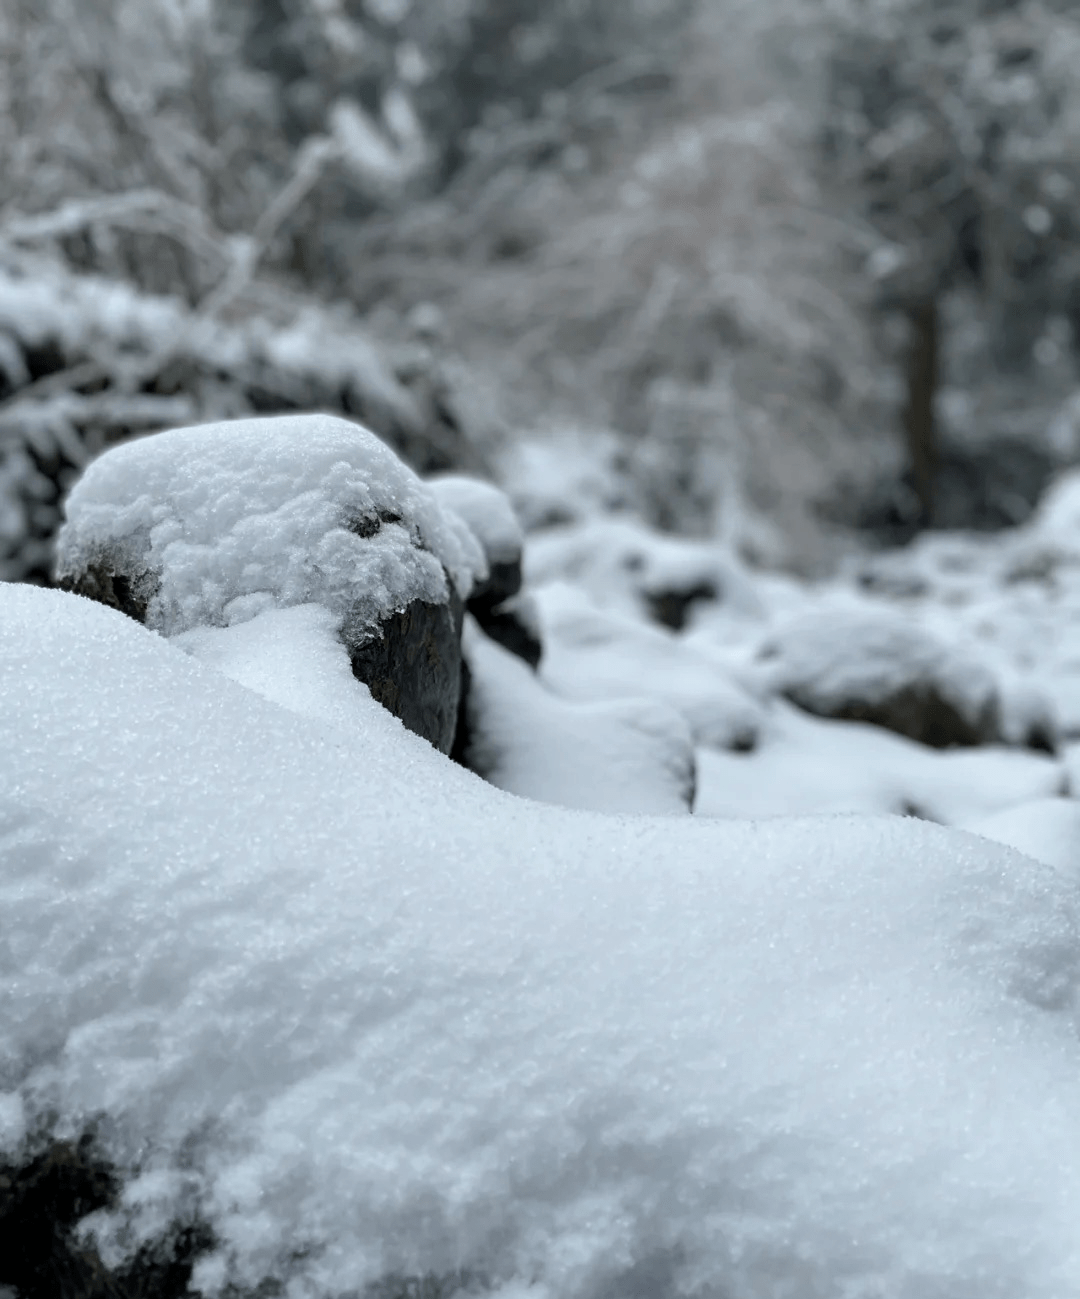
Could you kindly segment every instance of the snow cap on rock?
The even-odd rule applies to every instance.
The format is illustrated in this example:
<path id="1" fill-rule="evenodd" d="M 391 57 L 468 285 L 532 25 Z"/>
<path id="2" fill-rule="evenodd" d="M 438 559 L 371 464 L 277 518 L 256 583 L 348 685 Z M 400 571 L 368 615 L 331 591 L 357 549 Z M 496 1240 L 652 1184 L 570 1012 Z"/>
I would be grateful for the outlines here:
<path id="1" fill-rule="evenodd" d="M 778 626 L 759 647 L 758 656 L 768 686 L 817 716 L 870 721 L 937 747 L 991 742 L 1000 738 L 1000 703 L 997 676 L 978 655 L 946 640 L 895 609 L 836 605 L 799 613 Z"/>
<path id="2" fill-rule="evenodd" d="M 448 474 L 432 478 L 427 482 L 440 504 L 458 515 L 468 526 L 480 542 L 491 564 L 519 561 L 524 545 L 524 533 L 508 496 L 495 485 L 469 476 Z"/>
<path id="3" fill-rule="evenodd" d="M 291 415 L 211 424 L 168 431 L 111 449 L 90 466 L 67 500 L 67 520 L 59 536 L 57 570 L 61 581 L 98 564 L 136 577 L 147 625 L 168 635 L 198 627 L 242 622 L 266 608 L 317 602 L 359 628 L 370 627 L 417 600 L 441 603 L 447 599 L 447 577 L 463 598 L 487 567 L 476 539 L 457 516 L 441 509 L 431 490 L 368 429 L 328 415 Z"/>

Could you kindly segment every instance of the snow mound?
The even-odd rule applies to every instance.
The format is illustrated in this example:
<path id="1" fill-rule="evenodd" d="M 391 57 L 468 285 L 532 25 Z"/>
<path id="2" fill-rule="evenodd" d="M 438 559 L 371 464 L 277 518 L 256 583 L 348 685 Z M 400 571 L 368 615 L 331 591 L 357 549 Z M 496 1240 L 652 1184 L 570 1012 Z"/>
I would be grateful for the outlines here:
<path id="1" fill-rule="evenodd" d="M 846 813 L 915 815 L 939 823 L 963 827 L 1012 805 L 1059 796 L 1070 786 L 1065 766 L 1046 755 L 999 747 L 934 749 L 872 724 L 817 718 L 781 700 L 775 702 L 757 747 L 751 755 L 699 750 L 696 812 L 703 816 L 760 817 Z"/>
<path id="2" fill-rule="evenodd" d="M 534 591 L 540 614 L 544 652 L 539 673 L 551 689 L 571 700 L 606 700 L 649 697 L 677 710 L 686 720 L 697 744 L 718 748 L 751 749 L 755 744 L 765 716 L 762 708 L 717 660 L 669 632 L 643 624 L 612 611 L 596 608 L 581 589 L 559 581 Z"/>
<path id="3" fill-rule="evenodd" d="M 500 789 L 558 806 L 610 813 L 684 813 L 692 807 L 696 780 L 694 754 L 689 728 L 680 713 L 652 699 L 581 703 L 564 700 L 543 687 L 523 660 L 499 646 L 467 619 L 462 645 L 470 671 L 468 714 L 470 742 L 464 757 L 469 768 Z"/>
<path id="4" fill-rule="evenodd" d="M 175 636 L 171 641 L 192 656 L 257 694 L 301 716 L 354 732 L 367 725 L 368 688 L 355 679 L 347 651 L 338 634 L 338 619 L 322 606 L 312 604 L 265 610 L 245 622 L 228 627 L 199 627 Z"/>
<path id="5" fill-rule="evenodd" d="M 1073 552 L 1080 550 L 1080 470 L 1074 469 L 1060 474 L 1046 492 L 1026 530 L 1042 538 L 1059 540 Z"/>
<path id="6" fill-rule="evenodd" d="M 743 617 L 759 617 L 763 609 L 753 584 L 734 557 L 721 546 L 667 536 L 628 519 L 607 519 L 550 529 L 529 538 L 524 569 L 528 582 L 539 585 L 563 580 L 579 586 L 599 605 L 657 621 L 676 630 L 683 628 L 691 605 L 699 601 L 724 605 L 726 612 Z"/>
<path id="7" fill-rule="evenodd" d="M 319 603 L 348 623 L 353 632 L 367 632 L 415 600 L 442 604 L 448 597 L 447 573 L 462 597 L 486 567 L 478 543 L 458 517 L 441 509 L 431 491 L 370 430 L 326 415 L 295 415 L 206 425 L 164 432 L 113 448 L 91 464 L 70 495 L 58 544 L 57 569 L 61 579 L 119 556 L 125 572 L 140 573 L 147 625 L 169 636 L 201 626 L 229 625 L 269 607 Z"/>
<path id="8" fill-rule="evenodd" d="M 1053 871 L 976 837 L 898 818 L 728 824 L 692 818 L 618 818 L 544 808 L 493 789 L 444 759 L 351 684 L 362 730 L 334 731 L 270 703 L 110 609 L 58 592 L 0 586 L 0 915 L 0 1073 L 5 1139 L 53 1110 L 70 1130 L 103 1114 L 102 1140 L 129 1180 L 119 1206 L 95 1223 L 107 1259 L 193 1211 L 209 1221 L 218 1242 L 194 1276 L 207 1296 L 273 1279 L 292 1297 L 355 1294 L 383 1277 L 461 1277 L 490 1295 L 595 1299 L 646 1292 L 654 1296 L 918 1296 L 922 1299 L 1063 1299 L 1080 1294 L 1080 1047 L 1076 1030 L 1080 947 L 1073 886 Z"/>
<path id="9" fill-rule="evenodd" d="M 863 604 L 831 604 L 795 616 L 772 630 L 757 652 L 766 686 L 818 716 L 871 721 L 917 740 L 937 746 L 984 743 L 998 738 L 1001 724 L 997 677 L 979 657 L 935 634 L 898 610 Z"/>
<path id="10" fill-rule="evenodd" d="M 460 475 L 446 475 L 427 479 L 428 485 L 442 506 L 455 512 L 468 526 L 480 542 L 490 564 L 519 562 L 524 544 L 524 534 L 509 498 L 498 487 L 478 479 Z"/>
<path id="11" fill-rule="evenodd" d="M 1059 869 L 1075 884 L 1080 884 L 1080 800 L 1062 798 L 1043 798 L 995 811 L 964 826 L 974 833 L 1015 848 L 1029 856 Z"/>

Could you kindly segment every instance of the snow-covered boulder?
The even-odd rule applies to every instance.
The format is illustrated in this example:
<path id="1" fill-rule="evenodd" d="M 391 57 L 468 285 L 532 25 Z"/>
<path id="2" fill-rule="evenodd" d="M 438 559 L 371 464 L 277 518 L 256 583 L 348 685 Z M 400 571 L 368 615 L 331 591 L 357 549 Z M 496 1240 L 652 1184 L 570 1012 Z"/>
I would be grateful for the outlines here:
<path id="1" fill-rule="evenodd" d="M 467 621 L 462 642 L 470 677 L 460 757 L 466 766 L 500 789 L 559 806 L 602 812 L 670 814 L 691 810 L 697 781 L 692 735 L 684 718 L 670 706 L 650 698 L 592 702 L 569 701 L 549 691 L 524 663 Z"/>
<path id="2" fill-rule="evenodd" d="M 997 677 L 979 656 L 943 639 L 899 610 L 867 603 L 863 606 L 827 605 L 801 613 L 775 627 L 756 651 L 766 686 L 809 712 L 823 717 L 870 722 L 934 747 L 985 744 L 1004 738 Z"/>
<path id="3" fill-rule="evenodd" d="M 761 606 L 752 581 L 736 558 L 721 545 L 692 541 L 663 534 L 629 519 L 609 518 L 549 529 L 529 538 L 526 554 L 526 575 L 530 585 L 566 581 L 582 587 L 597 604 L 653 621 L 672 630 L 682 630 L 697 607 L 718 605 L 737 617 L 752 618 L 761 614 Z"/>
<path id="4" fill-rule="evenodd" d="M 487 580 L 487 563 L 473 533 L 371 431 L 332 416 L 300 415 L 222 423 L 169 431 L 116 447 L 93 462 L 71 492 L 57 548 L 57 577 L 61 586 L 116 608 L 166 636 L 243 622 L 266 610 L 315 603 L 335 617 L 358 679 L 407 726 L 446 752 L 452 744 L 459 703 L 461 609 L 476 580 Z"/>
<path id="5" fill-rule="evenodd" d="M 410 734 L 352 681 L 338 645 L 340 679 L 351 690 L 348 725 L 284 710 L 111 610 L 60 592 L 0 587 L 0 1163 L 23 1167 L 40 1123 L 62 1142 L 92 1127 L 120 1185 L 83 1229 L 113 1277 L 155 1242 L 195 1241 L 193 1287 L 207 1297 L 268 1292 L 324 1299 L 360 1294 L 473 1292 L 496 1299 L 599 1299 L 615 1295 L 1065 1299 L 1080 1294 L 1080 946 L 1074 882 L 999 845 L 913 820 L 841 818 L 744 824 L 672 817 L 608 817 L 539 806 L 489 787 Z M 0 1288 L 11 1285 L 11 1253 L 0 1253 Z"/>
<path id="6" fill-rule="evenodd" d="M 524 534 L 508 496 L 492 484 L 462 475 L 445 475 L 427 480 L 441 504 L 458 515 L 476 536 L 484 552 L 488 570 L 486 578 L 475 582 L 467 603 L 468 610 L 492 639 L 536 668 L 542 653 L 538 619 L 530 597 L 521 591 Z"/>
<path id="7" fill-rule="evenodd" d="M 465 475 L 442 475 L 426 481 L 442 506 L 456 513 L 475 535 L 485 554 L 488 570 L 486 578 L 476 582 L 470 594 L 470 606 L 495 607 L 519 592 L 522 582 L 522 558 L 524 534 L 508 496 L 495 485 Z"/>
<path id="8" fill-rule="evenodd" d="M 672 707 L 685 718 L 697 745 L 745 751 L 754 748 L 764 719 L 763 708 L 719 661 L 670 632 L 607 609 L 597 608 L 581 589 L 560 581 L 536 589 L 544 646 L 541 676 L 550 688 L 569 699 L 598 701 L 648 697 Z"/>

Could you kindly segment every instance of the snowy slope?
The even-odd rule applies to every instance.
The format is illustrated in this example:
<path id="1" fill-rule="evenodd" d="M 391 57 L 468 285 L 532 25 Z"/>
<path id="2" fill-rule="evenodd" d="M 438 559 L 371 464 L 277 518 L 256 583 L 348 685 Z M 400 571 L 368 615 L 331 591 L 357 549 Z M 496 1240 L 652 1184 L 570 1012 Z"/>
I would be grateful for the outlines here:
<path id="1" fill-rule="evenodd" d="M 977 838 L 909 820 L 841 818 L 749 824 L 696 819 L 606 817 L 545 808 L 490 788 L 408 733 L 357 686 L 341 715 L 296 716 L 108 609 L 60 593 L 0 586 L 0 1139 L 10 1148 L 37 1113 L 55 1105 L 71 1127 L 104 1112 L 106 1146 L 132 1176 L 121 1213 L 96 1225 L 113 1252 L 193 1210 L 210 1218 L 220 1244 L 195 1275 L 207 1294 L 277 1276 L 290 1296 L 355 1294 L 381 1276 L 465 1271 L 476 1290 L 535 1299 L 643 1295 L 1061 1299 L 1080 1294 L 1080 1050 L 1076 1030 L 1080 948 L 1073 884 L 1058 873 Z"/>

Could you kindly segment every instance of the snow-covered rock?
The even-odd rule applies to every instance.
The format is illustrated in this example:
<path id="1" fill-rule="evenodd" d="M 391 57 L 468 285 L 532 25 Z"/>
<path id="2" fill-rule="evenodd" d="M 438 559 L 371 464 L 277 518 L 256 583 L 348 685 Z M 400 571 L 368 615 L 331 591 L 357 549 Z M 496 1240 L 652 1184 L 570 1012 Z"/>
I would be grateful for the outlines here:
<path id="1" fill-rule="evenodd" d="M 704 816 L 743 817 L 803 816 L 825 813 L 904 814 L 965 828 L 998 811 L 1017 804 L 1059 796 L 1070 790 L 1070 778 L 1063 764 L 1046 755 L 997 746 L 936 750 L 875 725 L 818 718 L 779 699 L 774 703 L 756 749 L 746 754 L 699 749 L 696 812 Z"/>
<path id="2" fill-rule="evenodd" d="M 674 634 L 610 610 L 597 608 L 580 588 L 556 581 L 534 592 L 540 611 L 544 650 L 540 675 L 552 689 L 570 699 L 598 701 L 649 696 L 675 709 L 686 719 L 697 745 L 745 751 L 754 747 L 765 715 L 761 706 L 720 662 Z"/>
<path id="3" fill-rule="evenodd" d="M 809 712 L 823 717 L 870 722 L 929 745 L 940 747 L 989 743 L 1001 738 L 1001 709 L 996 676 L 979 656 L 940 637 L 898 610 L 862 604 L 824 604 L 773 627 L 756 654 L 767 686 Z"/>
<path id="4" fill-rule="evenodd" d="M 432 1278 L 505 1299 L 595 1299 L 622 1294 L 1060 1299 L 1080 1294 L 1080 1046 L 1077 1033 L 1080 950 L 1074 885 L 1047 868 L 974 836 L 897 818 L 730 824 L 695 818 L 608 817 L 541 807 L 487 786 L 407 732 L 338 667 L 362 726 L 296 716 L 107 608 L 58 592 L 0 586 L 0 1130 L 7 1158 L 19 1159 L 21 1135 L 52 1114 L 60 1136 L 97 1120 L 103 1152 L 123 1177 L 122 1195 L 89 1225 L 109 1267 L 180 1220 L 207 1223 L 214 1242 L 199 1256 L 193 1284 L 208 1297 L 266 1282 L 293 1296 L 341 1297 L 388 1278 Z"/>
<path id="5" fill-rule="evenodd" d="M 763 611 L 753 583 L 736 559 L 722 546 L 667 536 L 629 519 L 609 518 L 545 530 L 530 537 L 526 552 L 526 577 L 533 586 L 563 580 L 583 588 L 597 605 L 654 621 L 675 631 L 683 628 L 695 607 L 720 604 L 728 614 L 744 618 L 757 617 Z"/>
<path id="6" fill-rule="evenodd" d="M 452 743 L 459 699 L 461 607 L 475 580 L 487 577 L 487 562 L 473 533 L 371 431 L 332 416 L 307 415 L 238 421 L 174 430 L 115 447 L 92 463 L 67 500 L 67 520 L 58 539 L 57 575 L 61 585 L 119 609 L 166 636 L 241 623 L 269 609 L 315 603 L 335 616 L 358 678 L 368 684 L 375 698 L 445 752 Z"/>
<path id="7" fill-rule="evenodd" d="M 467 609 L 490 637 L 535 668 L 542 655 L 538 617 L 530 597 L 521 591 L 524 534 L 507 494 L 492 484 L 461 475 L 446 475 L 427 480 L 440 503 L 463 520 L 480 542 L 487 562 L 487 576 L 475 582 L 467 603 Z"/>
<path id="8" fill-rule="evenodd" d="M 476 536 L 484 552 L 488 568 L 487 578 L 476 582 L 470 594 L 471 602 L 493 607 L 517 594 L 521 587 L 524 534 L 509 498 L 497 487 L 481 480 L 461 475 L 445 475 L 427 479 L 429 486 L 442 506 L 458 515 Z"/>
<path id="9" fill-rule="evenodd" d="M 467 739 L 462 746 L 461 760 L 484 779 L 503 790 L 559 806 L 602 812 L 671 814 L 691 810 L 696 783 L 694 751 L 689 727 L 683 717 L 669 706 L 650 698 L 582 703 L 564 699 L 544 687 L 526 665 L 467 621 L 462 643 L 470 674 L 465 717 Z"/>

